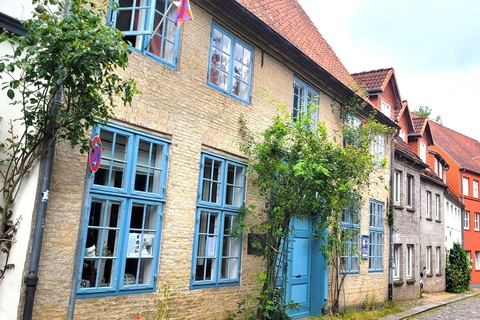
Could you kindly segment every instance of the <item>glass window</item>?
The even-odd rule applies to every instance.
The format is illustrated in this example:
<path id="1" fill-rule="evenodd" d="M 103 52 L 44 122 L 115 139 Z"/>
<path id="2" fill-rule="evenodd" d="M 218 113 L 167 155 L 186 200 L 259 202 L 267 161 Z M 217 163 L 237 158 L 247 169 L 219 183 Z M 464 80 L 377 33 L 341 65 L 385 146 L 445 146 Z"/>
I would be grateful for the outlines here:
<path id="1" fill-rule="evenodd" d="M 386 102 L 382 100 L 381 101 L 381 112 L 387 116 L 387 117 L 391 118 L 391 105 Z M 404 139 L 403 137 L 402 139 Z"/>
<path id="2" fill-rule="evenodd" d="M 340 258 L 341 273 L 358 273 L 359 269 L 359 245 L 360 241 L 359 224 L 359 204 L 357 200 L 357 203 L 342 210 L 341 215 L 341 229 L 342 227 L 341 237 L 343 244 L 343 253 Z"/>
<path id="3" fill-rule="evenodd" d="M 393 279 L 395 280 L 399 280 L 400 278 L 400 267 L 401 269 L 400 259 L 401 245 L 399 244 L 394 244 L 394 250 L 393 255 L 394 253 L 393 261 L 394 259 L 393 275 Z"/>
<path id="4" fill-rule="evenodd" d="M 464 211 L 464 229 L 469 229 L 469 213 L 471 212 L 467 211 Z"/>
<path id="5" fill-rule="evenodd" d="M 407 207 L 413 207 L 413 200 L 414 202 L 413 195 L 414 181 L 413 176 L 409 175 L 407 175 Z"/>
<path id="6" fill-rule="evenodd" d="M 128 130 L 115 125 L 111 125 L 94 129 L 94 134 L 98 134 L 102 142 L 102 157 L 100 167 L 93 175 L 89 198 L 89 205 L 87 213 L 87 226 L 84 238 L 82 257 L 82 269 L 79 276 L 78 294 L 114 294 L 131 292 L 137 290 L 154 291 L 160 249 L 161 222 L 165 200 L 165 193 L 168 144 L 163 140 L 144 134 Z"/>
<path id="7" fill-rule="evenodd" d="M 253 49 L 245 44 L 229 33 L 214 24 L 212 28 L 212 32 L 210 50 L 210 55 L 208 79 L 208 84 L 216 89 L 225 93 L 237 99 L 246 103 L 250 103 L 251 81 L 251 74 L 253 53 Z"/>
<path id="8" fill-rule="evenodd" d="M 469 194 L 469 179 L 464 177 L 462 180 L 462 187 L 463 195 L 468 196 Z"/>
<path id="9" fill-rule="evenodd" d="M 378 164 L 380 164 L 383 159 L 385 158 L 385 137 L 382 135 L 378 134 L 378 136 L 377 134 L 372 142 L 371 141 L 370 151 L 374 157 L 373 160 Z"/>
<path id="10" fill-rule="evenodd" d="M 115 0 L 118 4 L 118 10 L 111 10 L 110 22 L 124 34 L 123 39 L 129 43 L 136 51 L 153 58 L 165 64 L 175 68 L 180 34 L 179 29 L 175 27 L 175 21 L 177 13 L 177 7 L 173 5 L 167 13 L 171 0 Z M 161 20 L 165 15 L 165 20 Z M 162 21 L 161 25 L 158 24 Z"/>
<path id="11" fill-rule="evenodd" d="M 413 262 L 413 245 L 409 245 L 407 246 L 406 261 L 407 259 L 406 268 L 406 277 L 407 279 L 411 279 L 412 278 Z"/>
<path id="12" fill-rule="evenodd" d="M 440 247 L 436 247 L 435 256 L 435 271 L 438 275 L 440 273 L 440 269 L 441 249 Z"/>
<path id="13" fill-rule="evenodd" d="M 426 163 L 427 152 L 427 148 L 425 143 L 421 142 L 420 143 L 420 159 L 424 162 Z"/>
<path id="14" fill-rule="evenodd" d="M 428 246 L 426 249 L 426 274 L 431 274 L 432 271 L 431 266 L 432 249 L 431 246 Z"/>
<path id="15" fill-rule="evenodd" d="M 474 180 L 473 181 L 473 196 L 476 198 L 478 198 L 479 194 L 478 193 L 478 181 Z"/>
<path id="16" fill-rule="evenodd" d="M 478 251 L 476 251 L 475 254 L 475 268 L 476 270 L 480 270 L 480 252 Z"/>
<path id="17" fill-rule="evenodd" d="M 435 218 L 436 220 L 440 220 L 440 206 L 441 204 L 440 199 L 440 195 L 436 194 L 435 197 Z"/>
<path id="18" fill-rule="evenodd" d="M 479 219 L 480 213 L 475 212 L 474 215 L 474 230 L 477 230 L 478 232 L 479 228 Z"/>
<path id="19" fill-rule="evenodd" d="M 426 216 L 427 218 L 431 218 L 432 216 L 432 196 L 431 192 L 427 191 L 426 194 Z"/>
<path id="20" fill-rule="evenodd" d="M 400 204 L 401 186 L 401 172 L 395 171 L 394 182 L 394 203 L 396 204 Z"/>
<path id="21" fill-rule="evenodd" d="M 373 200 L 370 200 L 369 207 L 369 215 L 370 219 L 369 224 L 370 228 L 369 229 L 370 242 L 369 253 L 369 271 L 373 272 L 376 271 L 383 271 L 383 235 L 384 229 L 383 227 L 384 223 L 383 219 L 384 211 L 384 204 L 381 202 Z"/>
<path id="22" fill-rule="evenodd" d="M 293 93 L 292 114 L 292 118 L 294 122 L 301 117 L 309 114 L 312 122 L 318 122 L 318 110 L 319 98 L 318 91 L 315 90 L 302 81 L 295 77 L 293 83 Z"/>
<path id="23" fill-rule="evenodd" d="M 218 156 L 206 153 L 202 155 L 199 188 L 199 194 L 197 206 L 197 215 L 194 246 L 192 276 L 192 287 L 239 284 L 241 238 L 233 236 L 231 230 L 235 222 L 239 209 L 244 204 L 245 182 L 245 164 Z"/>

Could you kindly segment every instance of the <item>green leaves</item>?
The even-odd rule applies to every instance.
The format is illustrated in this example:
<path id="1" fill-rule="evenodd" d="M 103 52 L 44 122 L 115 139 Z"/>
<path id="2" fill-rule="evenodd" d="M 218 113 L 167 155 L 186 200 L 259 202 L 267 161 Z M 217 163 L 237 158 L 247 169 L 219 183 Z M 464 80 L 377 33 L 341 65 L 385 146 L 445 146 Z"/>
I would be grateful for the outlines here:
<path id="1" fill-rule="evenodd" d="M 9 98 L 13 100 L 15 95 L 14 91 L 11 89 L 10 88 L 7 92 L 8 99 Z"/>

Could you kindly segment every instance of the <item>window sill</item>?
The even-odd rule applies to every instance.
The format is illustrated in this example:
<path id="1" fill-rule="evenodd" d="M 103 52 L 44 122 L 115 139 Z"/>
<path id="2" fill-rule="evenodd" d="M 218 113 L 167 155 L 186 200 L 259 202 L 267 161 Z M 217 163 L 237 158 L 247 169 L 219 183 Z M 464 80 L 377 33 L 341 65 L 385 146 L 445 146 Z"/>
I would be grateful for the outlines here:
<path id="1" fill-rule="evenodd" d="M 395 286 L 399 286 L 403 285 L 404 281 L 400 280 L 395 280 L 394 282 L 393 280 L 393 285 Z"/>
<path id="2" fill-rule="evenodd" d="M 437 273 L 434 275 L 438 276 L 442 276 L 442 273 Z"/>
<path id="3" fill-rule="evenodd" d="M 407 207 L 407 211 L 410 212 L 414 213 L 415 212 L 415 208 L 409 207 Z"/>
<path id="4" fill-rule="evenodd" d="M 430 217 L 426 217 L 426 220 L 431 221 L 432 221 L 432 218 Z"/>
<path id="5" fill-rule="evenodd" d="M 425 276 L 429 277 L 433 277 L 433 274 L 428 274 Z"/>
<path id="6" fill-rule="evenodd" d="M 394 209 L 396 209 L 403 210 L 404 208 L 405 207 L 399 204 L 394 204 Z"/>
<path id="7" fill-rule="evenodd" d="M 435 219 L 435 222 L 439 223 L 443 222 L 439 219 Z"/>
<path id="8" fill-rule="evenodd" d="M 408 284 L 413 284 L 417 281 L 414 279 L 409 279 L 405 282 Z"/>

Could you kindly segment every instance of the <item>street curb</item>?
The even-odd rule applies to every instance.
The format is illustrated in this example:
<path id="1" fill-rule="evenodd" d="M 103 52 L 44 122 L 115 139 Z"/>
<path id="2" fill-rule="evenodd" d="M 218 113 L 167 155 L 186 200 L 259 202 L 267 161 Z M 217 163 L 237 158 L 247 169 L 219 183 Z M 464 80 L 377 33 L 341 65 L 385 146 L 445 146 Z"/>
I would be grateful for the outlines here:
<path id="1" fill-rule="evenodd" d="M 480 293 L 476 292 L 477 293 L 471 293 L 463 295 L 459 295 L 445 300 L 434 301 L 421 306 L 418 306 L 412 309 L 399 313 L 387 316 L 379 319 L 380 320 L 396 320 L 405 319 L 408 317 L 422 313 L 451 303 L 472 297 L 479 295 Z"/>

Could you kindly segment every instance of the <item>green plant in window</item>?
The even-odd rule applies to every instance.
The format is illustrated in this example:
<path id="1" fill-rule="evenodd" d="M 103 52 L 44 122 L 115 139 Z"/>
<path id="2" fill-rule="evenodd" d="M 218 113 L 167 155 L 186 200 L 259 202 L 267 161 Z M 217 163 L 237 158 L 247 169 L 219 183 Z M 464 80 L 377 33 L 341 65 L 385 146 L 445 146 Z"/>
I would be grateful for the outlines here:
<path id="1" fill-rule="evenodd" d="M 28 32 L 25 36 L 12 35 L 6 30 L 0 31 L 0 43 L 11 43 L 13 53 L 0 58 L 0 76 L 3 81 L 2 90 L 6 90 L 10 103 L 10 107 L 19 111 L 21 117 L 11 122 L 9 137 L 2 145 L 3 153 L 0 163 L 2 165 L 0 191 L 2 195 L 2 210 L 0 214 L 0 247 L 7 256 L 7 262 L 4 266 L 0 267 L 0 279 L 4 276 L 5 268 L 8 264 L 8 257 L 11 247 L 11 241 L 18 225 L 16 221 L 9 221 L 8 217 L 20 187 L 22 180 L 31 170 L 37 159 L 41 158 L 52 143 L 68 141 L 72 147 L 79 146 L 82 153 L 90 149 L 90 140 L 87 136 L 88 131 L 96 122 L 105 123 L 115 107 L 119 102 L 130 103 L 137 92 L 135 80 L 124 80 L 117 71 L 127 68 L 129 51 L 126 44 L 122 40 L 122 32 L 105 24 L 106 12 L 89 1 L 83 0 L 69 0 L 68 14 L 65 14 L 67 6 L 65 1 L 55 0 L 33 0 L 35 7 L 33 18 L 23 22 Z M 13 124 L 16 120 L 22 124 L 22 132 L 14 133 Z"/>

